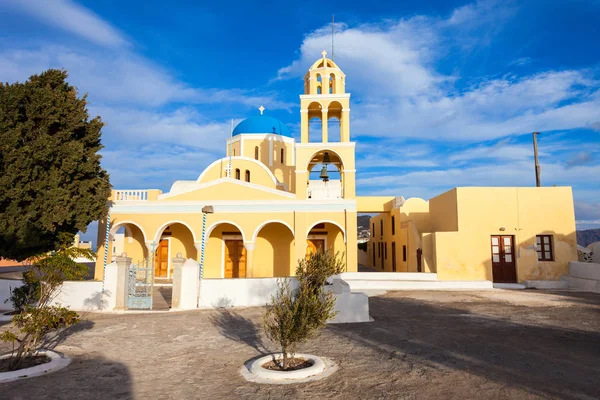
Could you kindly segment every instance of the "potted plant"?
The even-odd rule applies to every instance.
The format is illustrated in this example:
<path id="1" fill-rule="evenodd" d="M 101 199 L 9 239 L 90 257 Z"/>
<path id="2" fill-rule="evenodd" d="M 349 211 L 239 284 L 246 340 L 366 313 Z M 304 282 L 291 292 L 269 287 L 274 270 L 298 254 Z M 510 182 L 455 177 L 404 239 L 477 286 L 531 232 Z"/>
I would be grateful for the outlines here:
<path id="1" fill-rule="evenodd" d="M 325 288 L 328 277 L 339 274 L 345 269 L 343 254 L 326 251 L 319 251 L 299 261 L 296 271 L 296 286 L 291 278 L 285 278 L 278 281 L 278 289 L 267 308 L 264 318 L 264 329 L 266 336 L 280 347 L 282 352 L 261 358 L 252 363 L 251 372 L 273 379 L 301 379 L 322 372 L 325 366 L 321 359 L 315 356 L 297 353 L 298 346 L 317 335 L 325 326 L 327 321 L 337 315 L 334 310 L 336 299 L 335 295 L 332 291 Z"/>

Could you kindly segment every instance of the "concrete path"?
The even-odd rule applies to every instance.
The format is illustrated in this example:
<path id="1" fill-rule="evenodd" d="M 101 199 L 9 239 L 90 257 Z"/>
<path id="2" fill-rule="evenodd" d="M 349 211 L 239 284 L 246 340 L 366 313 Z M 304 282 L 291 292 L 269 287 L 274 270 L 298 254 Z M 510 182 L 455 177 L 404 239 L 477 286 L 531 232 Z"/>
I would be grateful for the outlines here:
<path id="1" fill-rule="evenodd" d="M 92 314 L 68 335 L 56 339 L 53 345 L 73 358 L 73 363 L 66 369 L 47 376 L 0 385 L 0 399 L 11 399 L 289 399 L 600 399 L 600 295 L 560 292 L 489 290 L 476 292 L 439 291 L 433 292 L 391 292 L 381 297 L 370 298 L 373 323 L 328 326 L 321 336 L 300 347 L 300 351 L 328 357 L 339 363 L 340 370 L 325 380 L 297 385 L 273 386 L 255 384 L 244 381 L 237 371 L 246 360 L 276 349 L 273 344 L 263 341 L 260 328 L 264 308 L 227 310 L 133 314 Z M 4 352 L 10 347 L 3 343 L 0 348 Z"/>

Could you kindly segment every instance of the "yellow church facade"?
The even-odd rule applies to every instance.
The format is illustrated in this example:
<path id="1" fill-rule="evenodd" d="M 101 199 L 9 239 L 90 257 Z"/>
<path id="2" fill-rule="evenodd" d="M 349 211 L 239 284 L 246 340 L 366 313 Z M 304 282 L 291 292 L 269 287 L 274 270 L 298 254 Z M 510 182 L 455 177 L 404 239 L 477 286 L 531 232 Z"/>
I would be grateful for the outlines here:
<path id="1" fill-rule="evenodd" d="M 345 76 L 336 64 L 324 54 L 308 71 L 305 78 L 305 93 L 300 96 L 301 110 L 301 139 L 298 144 L 285 124 L 264 114 L 261 106 L 260 114 L 242 121 L 236 126 L 226 144 L 226 156 L 211 163 L 194 181 L 176 181 L 167 194 L 157 190 L 114 190 L 110 199 L 109 241 L 118 230 L 125 230 L 124 252 L 134 261 L 153 258 L 156 278 L 170 278 L 173 274 L 172 260 L 177 254 L 199 261 L 203 266 L 203 278 L 250 278 L 294 276 L 297 260 L 318 249 L 327 249 L 344 255 L 348 271 L 357 271 L 357 202 L 377 205 L 370 211 L 384 211 L 383 202 L 390 201 L 390 197 L 357 199 L 355 193 L 355 143 L 350 141 L 349 108 L 350 94 L 345 92 Z M 107 221 L 100 221 L 98 237 L 98 256 L 95 279 L 102 279 Z M 309 142 L 310 120 L 319 119 L 321 137 Z M 327 127 L 333 123 L 339 124 L 339 138 L 335 141 L 329 141 Z M 108 246 L 107 260 L 112 259 L 112 246 Z M 327 174 L 334 174 L 336 178 L 328 179 Z"/>
<path id="2" fill-rule="evenodd" d="M 203 279 L 243 279 L 293 276 L 298 261 L 321 248 L 344 254 L 347 273 L 358 273 L 357 213 L 373 213 L 367 252 L 360 254 L 362 263 L 376 271 L 430 273 L 439 281 L 474 281 L 519 282 L 526 280 L 555 280 L 568 273 L 568 262 L 577 259 L 572 191 L 569 187 L 519 188 L 456 188 L 429 200 L 386 196 L 356 196 L 355 142 L 350 141 L 350 94 L 346 92 L 346 76 L 338 66 L 324 53 L 310 68 L 304 78 L 304 92 L 300 97 L 300 142 L 294 140 L 285 124 L 265 114 L 261 106 L 260 114 L 240 121 L 225 144 L 225 157 L 214 161 L 193 181 L 175 181 L 167 193 L 157 190 L 113 190 L 109 203 L 108 219 L 99 222 L 96 280 L 103 280 L 105 264 L 114 258 L 113 246 L 106 246 L 118 231 L 124 231 L 123 250 L 134 263 L 144 260 L 152 262 L 155 278 L 173 278 L 175 258 L 193 259 L 201 265 Z M 311 128 L 318 125 L 321 129 L 317 138 Z M 333 137 L 330 128 L 334 126 L 339 134 Z"/>

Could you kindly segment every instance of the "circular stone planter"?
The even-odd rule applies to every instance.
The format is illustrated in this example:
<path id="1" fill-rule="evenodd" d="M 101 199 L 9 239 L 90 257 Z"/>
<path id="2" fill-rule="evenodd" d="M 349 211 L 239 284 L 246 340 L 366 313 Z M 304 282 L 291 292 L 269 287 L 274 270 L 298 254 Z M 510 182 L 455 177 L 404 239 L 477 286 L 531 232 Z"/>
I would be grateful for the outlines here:
<path id="1" fill-rule="evenodd" d="M 334 373 L 337 369 L 337 365 L 332 361 L 326 358 L 321 358 L 313 355 L 305 354 L 295 354 L 293 358 L 301 358 L 306 360 L 313 365 L 309 367 L 290 371 L 280 371 L 263 368 L 263 365 L 274 359 L 277 360 L 282 360 L 282 353 L 278 353 L 268 355 L 248 361 L 242 368 L 240 372 L 246 380 L 257 383 L 274 384 L 282 384 L 299 383 L 322 379 Z"/>
<path id="2" fill-rule="evenodd" d="M 49 350 L 40 350 L 34 354 L 37 355 L 44 355 L 50 358 L 51 361 L 43 364 L 28 368 L 20 369 L 15 371 L 5 372 L 0 372 L 0 383 L 44 375 L 67 367 L 70 363 L 72 359 Z M 0 359 L 10 358 L 12 354 L 9 354 L 0 356 Z"/>

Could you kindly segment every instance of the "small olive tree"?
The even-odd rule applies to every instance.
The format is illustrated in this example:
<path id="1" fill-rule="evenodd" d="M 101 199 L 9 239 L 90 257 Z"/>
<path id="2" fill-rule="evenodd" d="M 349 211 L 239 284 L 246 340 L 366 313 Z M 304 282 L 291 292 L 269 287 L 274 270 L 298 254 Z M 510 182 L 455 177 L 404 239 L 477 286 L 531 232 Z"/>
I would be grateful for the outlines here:
<path id="1" fill-rule="evenodd" d="M 17 313 L 12 318 L 13 325 L 17 332 L 6 330 L 0 334 L 0 339 L 13 344 L 12 360 L 9 366 L 9 370 L 16 370 L 26 358 L 34 355 L 41 345 L 45 336 L 49 333 L 73 325 L 79 321 L 79 317 L 77 313 L 65 307 L 50 304 L 59 292 L 64 281 L 71 280 L 82 280 L 87 275 L 88 269 L 84 264 L 80 264 L 74 261 L 75 258 L 80 257 L 91 259 L 95 256 L 91 250 L 75 248 L 63 248 L 58 251 L 32 259 L 32 264 L 24 274 L 24 285 L 13 290 L 11 300 Z"/>
<path id="2" fill-rule="evenodd" d="M 289 360 L 296 353 L 298 345 L 316 336 L 321 329 L 325 327 L 326 322 L 337 314 L 334 309 L 336 299 L 333 291 L 326 291 L 324 287 L 328 277 L 341 273 L 345 269 L 344 254 L 318 251 L 307 258 L 299 261 L 296 271 L 296 277 L 298 284 L 298 288 L 294 290 L 291 285 L 291 277 L 278 280 L 278 290 L 276 295 L 272 297 L 264 317 L 264 330 L 268 338 L 279 345 L 283 354 L 282 369 L 287 370 Z"/>

